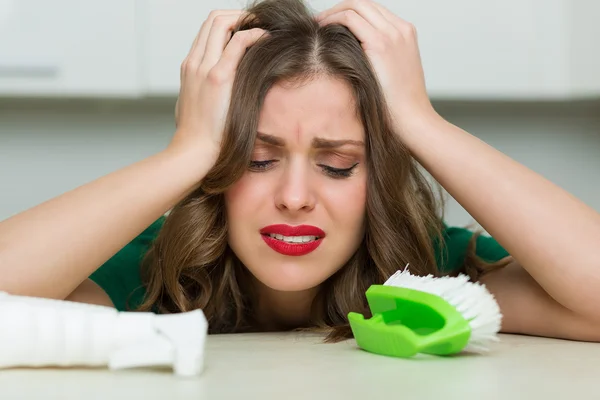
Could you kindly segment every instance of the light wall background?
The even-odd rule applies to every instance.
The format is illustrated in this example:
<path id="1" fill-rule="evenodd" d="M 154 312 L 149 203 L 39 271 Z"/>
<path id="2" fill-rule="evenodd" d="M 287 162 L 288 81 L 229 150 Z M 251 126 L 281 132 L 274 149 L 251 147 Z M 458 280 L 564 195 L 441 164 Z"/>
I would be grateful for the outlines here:
<path id="1" fill-rule="evenodd" d="M 0 220 L 161 150 L 168 142 L 173 132 L 173 99 L 147 100 L 61 100 L 1 99 L 0 104 Z M 435 102 L 437 109 L 444 117 L 543 175 L 600 211 L 600 101 L 582 102 L 517 103 L 469 102 Z M 474 222 L 468 213 L 450 197 L 446 210 L 446 220 L 452 225 L 466 225 Z M 494 190 L 494 182 L 490 182 L 483 190 Z"/>

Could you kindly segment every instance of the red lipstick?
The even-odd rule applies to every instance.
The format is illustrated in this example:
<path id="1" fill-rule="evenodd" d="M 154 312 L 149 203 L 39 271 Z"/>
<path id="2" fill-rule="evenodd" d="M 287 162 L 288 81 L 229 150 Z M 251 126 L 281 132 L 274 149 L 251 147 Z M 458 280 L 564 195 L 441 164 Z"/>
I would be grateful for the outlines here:
<path id="1" fill-rule="evenodd" d="M 262 237 L 266 244 L 274 250 L 281 254 L 291 256 L 300 256 L 305 255 L 315 250 L 319 247 L 325 235 L 324 231 L 314 226 L 306 225 L 293 226 L 282 224 L 277 224 L 264 227 L 260 231 Z M 277 235 L 289 237 L 308 236 L 317 236 L 316 240 L 301 243 L 295 242 L 287 242 L 279 238 L 274 237 L 271 235 Z"/>

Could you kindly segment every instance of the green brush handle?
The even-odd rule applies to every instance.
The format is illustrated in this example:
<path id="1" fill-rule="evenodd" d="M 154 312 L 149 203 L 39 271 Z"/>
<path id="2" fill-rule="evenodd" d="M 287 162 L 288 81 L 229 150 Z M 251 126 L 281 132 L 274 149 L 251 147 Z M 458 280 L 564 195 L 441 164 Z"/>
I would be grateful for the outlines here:
<path id="1" fill-rule="evenodd" d="M 410 357 L 420 353 L 439 355 L 448 355 L 458 353 L 464 349 L 468 343 L 471 333 L 471 329 L 467 320 L 450 304 L 441 297 L 425 292 L 400 287 L 379 285 L 373 285 L 365 292 L 373 317 L 366 320 L 363 315 L 358 313 L 349 313 L 348 318 L 358 346 L 367 351 L 378 354 L 397 357 Z"/>

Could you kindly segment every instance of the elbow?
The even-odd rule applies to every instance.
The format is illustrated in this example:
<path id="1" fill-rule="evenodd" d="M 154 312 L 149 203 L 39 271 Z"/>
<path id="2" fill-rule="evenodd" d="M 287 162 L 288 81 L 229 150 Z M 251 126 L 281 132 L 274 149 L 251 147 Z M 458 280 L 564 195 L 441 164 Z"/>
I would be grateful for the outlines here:
<path id="1" fill-rule="evenodd" d="M 600 265 L 596 269 L 597 273 L 592 276 L 588 276 L 582 279 L 578 279 L 570 283 L 569 290 L 565 290 L 561 303 L 567 308 L 581 317 L 600 325 Z"/>
<path id="2" fill-rule="evenodd" d="M 588 322 L 592 326 L 596 326 L 599 335 L 600 333 L 600 307 L 598 306 L 600 303 L 600 297 L 596 294 L 593 296 L 584 296 L 584 300 L 579 301 L 579 303 L 567 308 L 579 318 Z"/>
<path id="3" fill-rule="evenodd" d="M 570 319 L 572 323 L 564 328 L 568 333 L 565 338 L 573 340 L 591 342 L 600 342 L 600 315 L 597 313 L 593 315 L 584 315 L 574 312 Z"/>

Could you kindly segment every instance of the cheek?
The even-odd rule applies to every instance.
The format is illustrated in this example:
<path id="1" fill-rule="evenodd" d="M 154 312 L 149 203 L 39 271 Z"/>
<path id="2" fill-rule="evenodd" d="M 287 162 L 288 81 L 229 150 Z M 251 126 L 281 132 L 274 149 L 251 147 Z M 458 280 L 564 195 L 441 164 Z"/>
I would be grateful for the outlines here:
<path id="1" fill-rule="evenodd" d="M 345 228 L 350 228 L 355 229 L 362 226 L 364 219 L 366 203 L 366 179 L 362 179 L 354 182 L 350 182 L 346 185 L 336 185 L 324 186 L 323 198 L 327 203 L 327 207 L 330 213 L 340 225 L 344 225 Z"/>
<path id="2" fill-rule="evenodd" d="M 224 194 L 225 206 L 228 218 L 233 214 L 235 214 L 238 207 L 239 199 L 242 194 L 243 196 L 244 188 L 241 184 L 243 178 L 237 182 L 230 187 Z"/>
<path id="3" fill-rule="evenodd" d="M 256 197 L 256 185 L 252 185 L 246 174 L 225 192 L 224 196 L 225 210 L 228 228 L 227 233 L 229 245 L 234 249 L 234 252 L 241 247 L 248 236 L 246 229 L 248 228 L 247 219 L 250 214 L 252 208 L 256 208 L 256 203 L 252 199 Z"/>
<path id="4" fill-rule="evenodd" d="M 246 213 L 248 209 L 257 209 L 257 203 L 261 201 L 261 197 L 264 201 L 264 192 L 248 174 L 245 174 L 225 192 L 225 204 L 228 217 L 230 216 L 235 218 Z"/>

